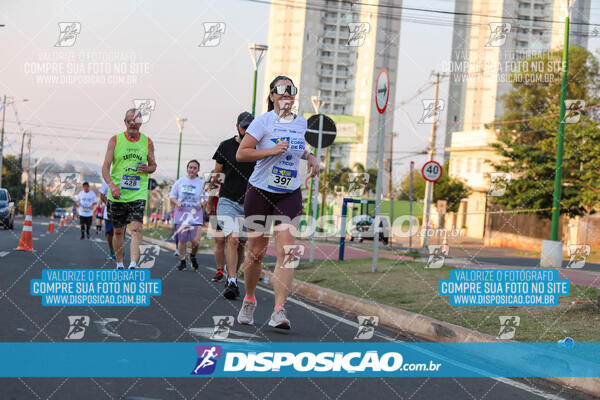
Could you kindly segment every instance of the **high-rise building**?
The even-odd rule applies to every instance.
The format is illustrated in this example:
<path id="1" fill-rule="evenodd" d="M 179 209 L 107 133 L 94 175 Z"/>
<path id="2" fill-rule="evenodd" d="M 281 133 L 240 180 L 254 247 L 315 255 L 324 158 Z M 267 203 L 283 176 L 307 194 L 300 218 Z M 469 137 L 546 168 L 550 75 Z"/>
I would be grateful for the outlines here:
<path id="1" fill-rule="evenodd" d="M 448 67 L 450 74 L 445 145 L 449 162 L 449 175 L 463 179 L 471 189 L 468 199 L 461 199 L 458 213 L 453 217 L 456 224 L 466 228 L 466 236 L 483 239 L 491 174 L 494 170 L 489 161 L 498 162 L 502 159 L 491 145 L 496 141 L 496 134 L 493 128 L 486 128 L 485 124 L 498 120 L 504 113 L 502 96 L 512 90 L 511 73 L 519 70 L 523 60 L 547 52 L 561 50 L 564 45 L 564 22 L 566 14 L 566 0 L 456 0 L 451 62 Z M 591 0 L 577 0 L 571 11 L 570 45 L 587 48 L 588 26 Z M 544 82 L 546 75 L 541 70 L 539 74 L 523 74 Z M 561 61 L 559 57 L 554 64 L 560 68 Z"/>
<path id="2" fill-rule="evenodd" d="M 452 50 L 451 55 L 449 93 L 447 103 L 446 147 L 450 146 L 452 132 L 484 129 L 484 124 L 494 121 L 503 114 L 502 95 L 510 91 L 512 84 L 507 79 L 509 74 L 518 64 L 519 60 L 543 51 L 552 51 L 562 49 L 564 42 L 564 21 L 566 14 L 566 0 L 456 0 Z M 571 15 L 570 46 L 576 45 L 587 49 L 587 35 L 591 0 L 578 0 L 574 3 Z"/>
<path id="3" fill-rule="evenodd" d="M 311 97 L 319 95 L 324 104 L 319 111 L 335 118 L 338 130 L 338 142 L 331 147 L 330 154 L 331 166 L 339 161 L 345 166 L 352 166 L 358 162 L 368 168 L 377 166 L 377 154 L 378 114 L 374 99 L 374 86 L 379 70 L 385 66 L 389 71 L 391 83 L 390 102 L 394 99 L 400 35 L 400 11 L 401 1 L 383 0 L 369 0 L 360 2 L 331 0 L 297 0 L 285 5 L 281 2 L 271 3 L 270 10 L 265 76 L 265 88 L 263 93 L 268 93 L 271 80 L 278 75 L 286 75 L 293 79 L 299 90 L 297 107 L 300 114 L 315 113 Z M 386 113 L 386 135 L 391 133 L 393 125 L 392 104 Z M 262 108 L 266 111 L 266 99 L 261 99 Z M 388 135 L 386 143 L 391 141 Z"/>

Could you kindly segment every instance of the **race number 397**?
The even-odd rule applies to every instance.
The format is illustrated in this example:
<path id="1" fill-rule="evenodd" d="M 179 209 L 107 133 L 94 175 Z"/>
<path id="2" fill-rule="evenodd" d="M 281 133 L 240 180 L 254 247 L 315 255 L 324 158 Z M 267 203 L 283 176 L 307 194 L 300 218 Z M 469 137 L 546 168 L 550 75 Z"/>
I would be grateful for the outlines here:
<path id="1" fill-rule="evenodd" d="M 429 161 L 425 163 L 422 169 L 422 175 L 424 179 L 430 182 L 436 182 L 441 178 L 442 174 L 442 166 L 438 162 L 434 161 Z"/>

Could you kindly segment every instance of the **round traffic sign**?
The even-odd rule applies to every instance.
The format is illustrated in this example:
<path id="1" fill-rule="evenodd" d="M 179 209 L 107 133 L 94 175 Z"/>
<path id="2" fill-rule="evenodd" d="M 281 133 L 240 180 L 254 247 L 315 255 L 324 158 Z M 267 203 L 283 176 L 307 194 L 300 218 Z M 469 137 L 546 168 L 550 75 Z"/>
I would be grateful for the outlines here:
<path id="1" fill-rule="evenodd" d="M 434 161 L 429 161 L 425 163 L 422 169 L 422 175 L 424 179 L 430 182 L 437 182 L 441 178 L 442 174 L 442 166 L 438 162 Z"/>
<path id="2" fill-rule="evenodd" d="M 309 144 L 315 148 L 318 147 L 319 127 L 320 116 L 323 116 L 323 128 L 321 143 L 321 148 L 325 148 L 333 144 L 337 134 L 336 126 L 333 120 L 324 114 L 317 114 L 310 117 L 307 121 L 307 127 L 305 135 L 305 139 Z"/>
<path id="3" fill-rule="evenodd" d="M 381 69 L 377 78 L 375 92 L 376 106 L 379 113 L 382 114 L 385 112 L 388 103 L 389 97 L 389 88 L 390 84 L 389 75 L 387 70 L 385 67 Z"/>
<path id="4" fill-rule="evenodd" d="M 149 178 L 148 183 L 148 189 L 150 190 L 154 190 L 158 185 L 157 181 L 155 179 L 151 178 Z"/>

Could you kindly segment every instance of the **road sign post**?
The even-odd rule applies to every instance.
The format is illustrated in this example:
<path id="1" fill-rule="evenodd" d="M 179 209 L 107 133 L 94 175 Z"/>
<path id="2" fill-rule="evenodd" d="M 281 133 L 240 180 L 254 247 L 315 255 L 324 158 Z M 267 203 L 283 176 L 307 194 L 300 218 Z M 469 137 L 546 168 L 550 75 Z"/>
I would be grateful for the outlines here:
<path id="1" fill-rule="evenodd" d="M 433 198 L 433 184 L 441 178 L 442 174 L 442 166 L 438 162 L 434 161 L 429 161 L 425 163 L 421 171 L 422 175 L 425 180 L 431 184 L 431 190 L 427 194 L 426 198 L 425 211 L 425 217 L 423 221 L 425 235 L 424 233 L 423 247 L 428 247 L 428 234 L 430 219 L 430 213 L 431 205 Z"/>
<path id="2" fill-rule="evenodd" d="M 315 148 L 315 157 L 320 166 L 320 151 L 322 148 L 329 147 L 334 141 L 337 134 L 335 123 L 328 117 L 322 114 L 318 114 L 310 117 L 307 122 L 307 129 L 305 135 L 305 141 Z M 311 180 L 311 186 L 309 195 L 311 199 L 313 212 L 312 211 L 312 216 L 314 223 L 314 230 L 311 237 L 310 262 L 314 261 L 315 239 L 315 235 L 317 227 L 316 221 L 318 196 L 319 190 L 319 175 L 313 180 L 315 185 L 314 198 L 313 197 L 313 183 Z"/>
<path id="3" fill-rule="evenodd" d="M 383 167 L 383 162 L 385 131 L 385 127 L 386 123 L 384 115 L 389 99 L 390 85 L 388 70 L 384 67 L 380 71 L 376 81 L 375 92 L 376 107 L 380 115 L 378 127 L 378 158 L 377 162 L 378 170 L 376 185 L 376 201 L 375 218 L 371 228 L 373 231 L 373 247 L 372 272 L 376 272 L 378 260 L 379 233 L 381 202 L 381 195 L 383 179 L 382 175 Z"/>

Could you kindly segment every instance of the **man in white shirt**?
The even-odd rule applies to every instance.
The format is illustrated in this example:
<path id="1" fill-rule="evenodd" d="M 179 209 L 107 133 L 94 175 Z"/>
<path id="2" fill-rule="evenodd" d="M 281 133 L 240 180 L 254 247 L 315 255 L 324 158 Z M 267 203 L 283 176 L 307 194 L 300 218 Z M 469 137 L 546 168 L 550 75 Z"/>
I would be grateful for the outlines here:
<path id="1" fill-rule="evenodd" d="M 96 194 L 92 191 L 90 191 L 89 184 L 88 182 L 84 182 L 82 186 L 83 186 L 83 190 L 79 192 L 76 198 L 76 203 L 78 207 L 78 213 L 80 218 L 81 234 L 80 239 L 84 239 L 84 232 L 88 239 L 90 238 L 90 226 L 91 226 L 94 209 L 97 203 L 97 199 Z"/>

